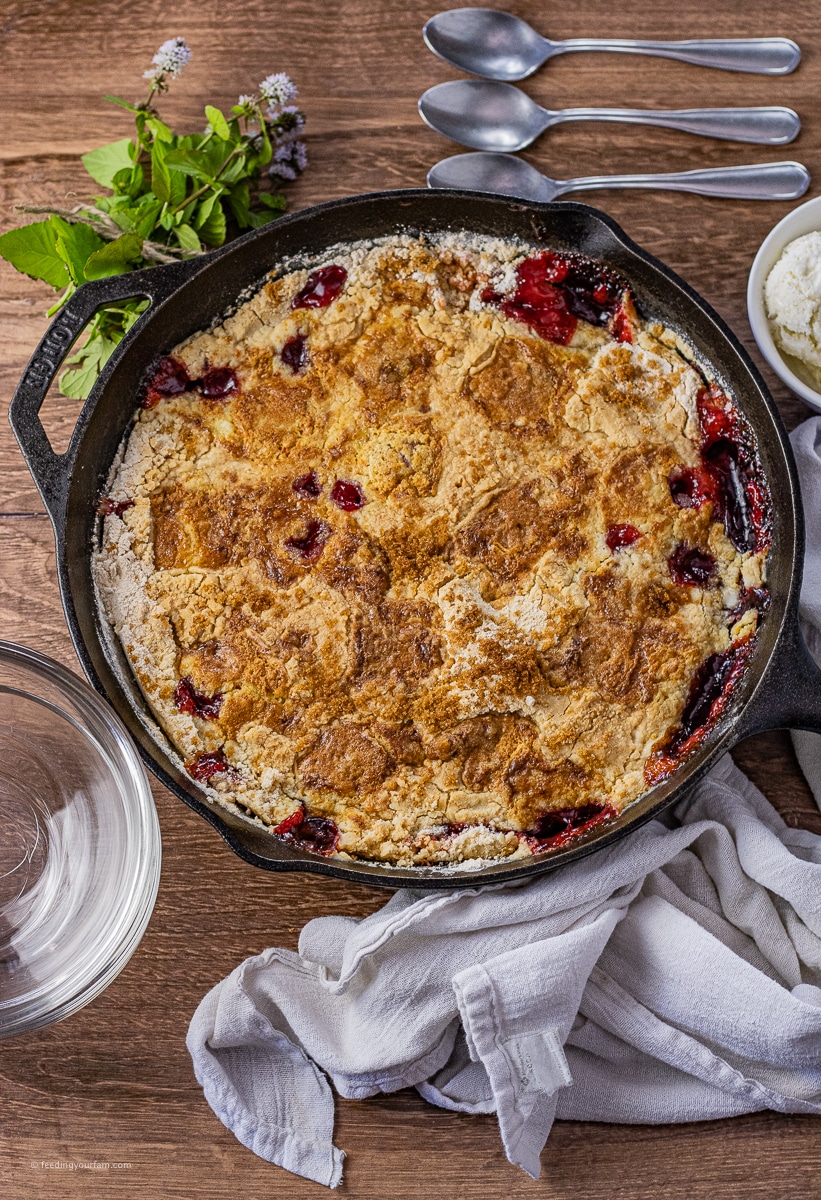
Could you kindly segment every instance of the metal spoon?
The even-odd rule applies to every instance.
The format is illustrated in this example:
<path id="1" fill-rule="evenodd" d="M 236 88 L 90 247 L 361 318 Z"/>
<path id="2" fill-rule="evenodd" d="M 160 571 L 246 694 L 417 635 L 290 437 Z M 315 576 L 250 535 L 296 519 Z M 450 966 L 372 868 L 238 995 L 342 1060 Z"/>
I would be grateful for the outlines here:
<path id="1" fill-rule="evenodd" d="M 453 156 L 438 162 L 427 175 L 428 187 L 490 192 L 547 203 L 567 192 L 600 188 L 651 188 L 682 191 L 711 196 L 752 200 L 788 200 L 802 196 L 809 186 L 810 174 L 802 164 L 791 161 L 700 170 L 675 173 L 598 176 L 557 181 L 544 175 L 524 161 L 505 153 L 479 152 Z"/>
<path id="2" fill-rule="evenodd" d="M 544 109 L 519 89 L 506 83 L 475 80 L 459 80 L 440 84 L 427 90 L 417 103 L 420 116 L 429 126 L 460 144 L 481 150 L 498 151 L 518 151 L 531 144 L 539 135 L 552 126 L 565 121 L 590 120 L 653 125 L 732 140 L 776 145 L 791 142 L 800 130 L 800 120 L 793 110 L 781 106 L 667 111 L 596 108 Z"/>
<path id="3" fill-rule="evenodd" d="M 791 39 L 781 38 L 694 40 L 673 42 L 586 38 L 552 41 L 545 39 L 523 20 L 507 12 L 478 8 L 460 8 L 440 13 L 429 19 L 423 30 L 424 41 L 434 53 L 465 72 L 491 79 L 513 81 L 526 78 L 552 56 L 571 51 L 617 51 L 670 58 L 693 64 L 729 70 L 775 75 L 793 72 L 800 60 L 800 49 Z"/>

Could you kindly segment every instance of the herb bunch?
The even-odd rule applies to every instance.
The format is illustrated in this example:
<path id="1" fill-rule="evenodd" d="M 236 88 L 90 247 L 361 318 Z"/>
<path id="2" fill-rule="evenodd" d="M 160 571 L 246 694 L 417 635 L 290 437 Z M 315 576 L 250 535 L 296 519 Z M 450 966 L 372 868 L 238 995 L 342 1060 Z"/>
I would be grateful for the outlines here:
<path id="1" fill-rule="evenodd" d="M 47 315 L 56 314 L 77 287 L 88 281 L 193 256 L 222 245 L 229 236 L 274 221 L 287 206 L 279 184 L 297 178 L 307 164 L 304 144 L 298 139 L 306 119 L 296 104 L 296 87 L 285 73 L 269 75 L 252 95 L 242 95 L 227 116 L 213 105 L 205 105 L 206 127 L 201 134 L 179 135 L 161 120 L 153 104 L 191 59 L 191 52 L 182 37 L 163 42 L 144 76 L 149 84 L 147 99 L 136 105 L 114 96 L 105 97 L 133 115 L 136 135 L 109 143 L 82 156 L 82 163 L 94 182 L 112 192 L 70 209 L 22 206 L 20 211 L 49 214 L 46 219 L 0 235 L 0 255 L 19 271 L 51 285 L 61 293 Z M 146 306 L 146 301 L 128 300 L 101 307 L 88 325 L 86 342 L 69 358 L 58 382 L 63 395 L 84 400 L 119 341 Z"/>

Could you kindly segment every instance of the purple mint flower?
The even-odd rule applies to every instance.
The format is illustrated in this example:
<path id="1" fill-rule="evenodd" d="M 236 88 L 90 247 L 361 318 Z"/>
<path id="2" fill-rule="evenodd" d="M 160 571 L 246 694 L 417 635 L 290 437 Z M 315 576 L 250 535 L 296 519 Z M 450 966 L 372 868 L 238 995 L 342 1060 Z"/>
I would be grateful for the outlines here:
<path id="1" fill-rule="evenodd" d="M 293 82 L 287 74 L 283 73 L 270 74 L 260 83 L 259 88 L 260 94 L 263 100 L 273 107 L 279 107 L 292 104 L 297 95 L 297 90 Z"/>
<path id="2" fill-rule="evenodd" d="M 166 74 L 176 78 L 192 58 L 192 52 L 183 38 L 178 37 L 164 41 L 152 59 L 153 68 L 144 74 L 146 78 L 156 79 L 162 74 Z"/>
<path id="3" fill-rule="evenodd" d="M 307 167 L 307 154 L 305 144 L 300 141 L 290 141 L 279 147 L 274 153 L 272 162 L 269 168 L 269 176 L 278 177 L 288 180 L 294 180 Z"/>

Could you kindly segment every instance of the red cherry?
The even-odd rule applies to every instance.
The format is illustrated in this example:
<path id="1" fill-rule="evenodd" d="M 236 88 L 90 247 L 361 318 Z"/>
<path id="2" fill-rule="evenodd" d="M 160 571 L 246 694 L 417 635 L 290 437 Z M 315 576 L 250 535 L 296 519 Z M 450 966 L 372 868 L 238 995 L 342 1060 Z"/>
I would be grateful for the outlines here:
<path id="1" fill-rule="evenodd" d="M 185 768 L 191 777 L 199 781 L 209 781 L 215 774 L 227 773 L 235 777 L 237 773 L 226 758 L 224 749 L 221 745 L 217 750 L 209 752 L 202 752 L 191 761 L 185 764 Z"/>
<path id="2" fill-rule="evenodd" d="M 366 498 L 360 485 L 356 482 L 337 480 L 334 484 L 331 491 L 331 500 L 341 509 L 345 511 L 353 511 L 362 507 L 366 502 Z"/>
<path id="3" fill-rule="evenodd" d="M 304 370 L 308 363 L 306 340 L 304 335 L 298 334 L 285 342 L 280 353 L 281 361 L 296 374 Z"/>
<path id="4" fill-rule="evenodd" d="M 315 471 L 297 478 L 292 485 L 292 490 L 303 499 L 316 499 L 321 495 L 322 489 Z"/>
<path id="5" fill-rule="evenodd" d="M 612 553 L 634 544 L 642 536 L 641 531 L 631 524 L 617 524 L 609 527 L 605 537 L 606 544 Z"/>
<path id="6" fill-rule="evenodd" d="M 707 587 L 711 585 L 717 568 L 717 563 L 714 557 L 708 553 L 681 543 L 675 550 L 668 560 L 668 565 L 672 579 L 679 586 L 692 586 Z"/>
<path id="7" fill-rule="evenodd" d="M 206 370 L 199 381 L 203 397 L 212 400 L 218 400 L 225 399 L 237 391 L 239 387 L 238 379 L 235 371 L 229 367 L 213 367 Z"/>
<path id="8" fill-rule="evenodd" d="M 319 269 L 310 274 L 306 283 L 293 299 L 291 305 L 292 309 L 315 309 L 327 307 L 340 293 L 347 279 L 347 271 L 341 266 L 333 264 Z"/>
<path id="9" fill-rule="evenodd" d="M 209 696 L 196 690 L 190 677 L 186 676 L 181 678 L 176 686 L 173 697 L 175 705 L 179 711 L 205 719 L 212 719 L 218 717 L 223 701 L 223 693 L 217 692 L 213 696 Z"/>

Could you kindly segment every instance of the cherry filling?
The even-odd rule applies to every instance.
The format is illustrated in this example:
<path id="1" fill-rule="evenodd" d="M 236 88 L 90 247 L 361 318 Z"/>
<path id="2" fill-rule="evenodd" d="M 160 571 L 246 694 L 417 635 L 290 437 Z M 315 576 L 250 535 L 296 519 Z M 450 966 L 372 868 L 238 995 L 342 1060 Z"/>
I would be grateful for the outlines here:
<path id="1" fill-rule="evenodd" d="M 756 535 L 752 520 L 751 508 L 746 490 L 743 468 L 739 461 L 739 446 L 727 439 L 718 439 L 703 451 L 707 467 L 712 472 L 716 487 L 716 515 L 723 523 L 728 536 L 736 549 L 743 552 L 753 550 L 756 543 Z"/>
<path id="2" fill-rule="evenodd" d="M 218 716 L 223 702 L 223 693 L 217 692 L 212 697 L 200 692 L 195 687 L 190 677 L 186 676 L 180 679 L 176 686 L 173 696 L 174 703 L 178 711 L 204 719 L 213 719 Z"/>
<path id="3" fill-rule="evenodd" d="M 207 399 L 224 399 L 236 392 L 239 386 L 236 372 L 231 367 L 214 367 L 206 370 L 199 381 L 202 395 Z"/>
<path id="4" fill-rule="evenodd" d="M 304 335 L 299 334 L 286 341 L 280 353 L 281 361 L 296 374 L 305 369 L 308 363 L 306 339 Z"/>
<path id="5" fill-rule="evenodd" d="M 468 823 L 449 823 L 438 827 L 433 830 L 425 830 L 423 836 L 435 841 L 442 841 L 457 836 L 470 827 Z"/>
<path id="6" fill-rule="evenodd" d="M 770 543 L 772 523 L 770 498 L 751 437 L 739 413 L 715 384 L 698 391 L 697 403 L 702 442 L 701 453 L 704 473 L 710 481 L 702 490 L 703 499 L 713 499 L 717 518 L 724 524 L 726 533 L 736 549 L 742 552 L 765 549 Z M 674 485 L 671 479 L 671 494 Z"/>
<path id="7" fill-rule="evenodd" d="M 331 491 L 331 500 L 341 509 L 345 511 L 353 511 L 362 507 L 366 502 L 366 498 L 360 485 L 355 482 L 340 480 L 336 480 Z"/>
<path id="8" fill-rule="evenodd" d="M 142 407 L 146 409 L 152 408 L 164 398 L 182 394 L 191 389 L 194 383 L 191 379 L 184 363 L 171 356 L 165 356 L 160 362 L 147 387 L 146 393 L 142 402 Z"/>
<path id="9" fill-rule="evenodd" d="M 179 395 L 192 390 L 199 389 L 204 398 L 211 400 L 224 400 L 239 390 L 239 382 L 236 372 L 230 367 L 207 367 L 200 379 L 191 378 L 184 363 L 168 355 L 161 360 L 157 369 L 148 384 L 142 402 L 142 408 L 147 409 L 154 407 L 164 398 Z"/>
<path id="10" fill-rule="evenodd" d="M 224 749 L 221 745 L 216 751 L 202 752 L 191 761 L 185 764 L 185 768 L 192 778 L 199 781 L 207 781 L 217 774 L 226 773 L 236 777 L 236 771 L 231 766 L 225 756 Z"/>
<path id="11" fill-rule="evenodd" d="M 595 325 L 606 325 L 612 321 L 613 336 L 620 341 L 632 341 L 629 323 L 623 307 L 623 298 L 627 288 L 626 282 L 607 268 L 581 255 L 547 251 L 521 262 L 516 272 L 516 289 L 511 296 L 501 296 L 488 287 L 482 294 L 483 301 L 497 305 L 505 315 L 519 320 L 528 325 L 547 340 L 564 345 L 571 340 L 579 318 Z"/>
<path id="12" fill-rule="evenodd" d="M 630 524 L 616 524 L 609 527 L 605 536 L 606 543 L 611 552 L 615 552 L 632 545 L 642 536 L 640 531 L 634 526 Z"/>
<path id="13" fill-rule="evenodd" d="M 593 803 L 574 809 L 563 809 L 546 812 L 538 818 L 533 828 L 523 835 L 533 854 L 564 845 L 573 839 L 618 815 L 612 805 Z"/>
<path id="14" fill-rule="evenodd" d="M 748 611 L 755 610 L 761 617 L 767 610 L 770 603 L 770 593 L 765 587 L 749 589 L 745 587 L 741 591 L 738 602 L 735 608 L 729 615 L 727 623 L 730 628 Z"/>
<path id="15" fill-rule="evenodd" d="M 666 779 L 678 766 L 683 758 L 702 742 L 709 731 L 716 723 L 726 707 L 734 687 L 744 670 L 753 645 L 753 638 L 747 637 L 730 646 L 726 651 L 709 656 L 697 670 L 692 680 L 680 722 L 652 752 L 645 766 L 645 778 L 653 786 Z"/>
<path id="16" fill-rule="evenodd" d="M 326 307 L 332 303 L 340 293 L 347 279 L 347 271 L 342 266 L 334 264 L 319 269 L 311 273 L 303 287 L 294 298 L 291 305 L 292 309 L 316 309 Z"/>
<path id="17" fill-rule="evenodd" d="M 318 559 L 332 531 L 328 525 L 319 520 L 312 519 L 307 522 L 305 534 L 301 537 L 290 537 L 285 540 L 285 547 L 305 563 L 312 563 Z"/>
<path id="18" fill-rule="evenodd" d="M 300 808 L 274 828 L 272 832 L 290 844 L 324 855 L 329 855 L 335 850 L 339 840 L 339 830 L 334 821 L 328 818 L 316 817 L 306 817 L 303 809 Z"/>
<path id="19" fill-rule="evenodd" d="M 632 344 L 633 340 L 632 328 L 627 314 L 623 306 L 616 312 L 611 324 L 611 332 L 614 338 L 618 342 Z"/>
<path id="20" fill-rule="evenodd" d="M 299 477 L 293 482 L 292 489 L 300 498 L 312 500 L 316 499 L 321 495 L 322 489 L 315 471 Z"/>
<path id="21" fill-rule="evenodd" d="M 123 513 L 135 505 L 134 501 L 130 499 L 126 499 L 121 501 L 115 501 L 113 498 L 104 496 L 99 498 L 96 509 L 97 513 L 103 516 L 108 515 L 115 515 L 122 518 Z"/>
<path id="22" fill-rule="evenodd" d="M 668 482 L 672 499 L 679 507 L 688 509 L 699 508 L 708 500 L 715 501 L 715 478 L 707 467 L 682 467 L 669 476 Z"/>
<path id="23" fill-rule="evenodd" d="M 674 583 L 679 586 L 691 586 L 706 587 L 711 586 L 717 567 L 716 560 L 708 553 L 681 543 L 675 550 L 668 560 L 669 571 Z"/>

